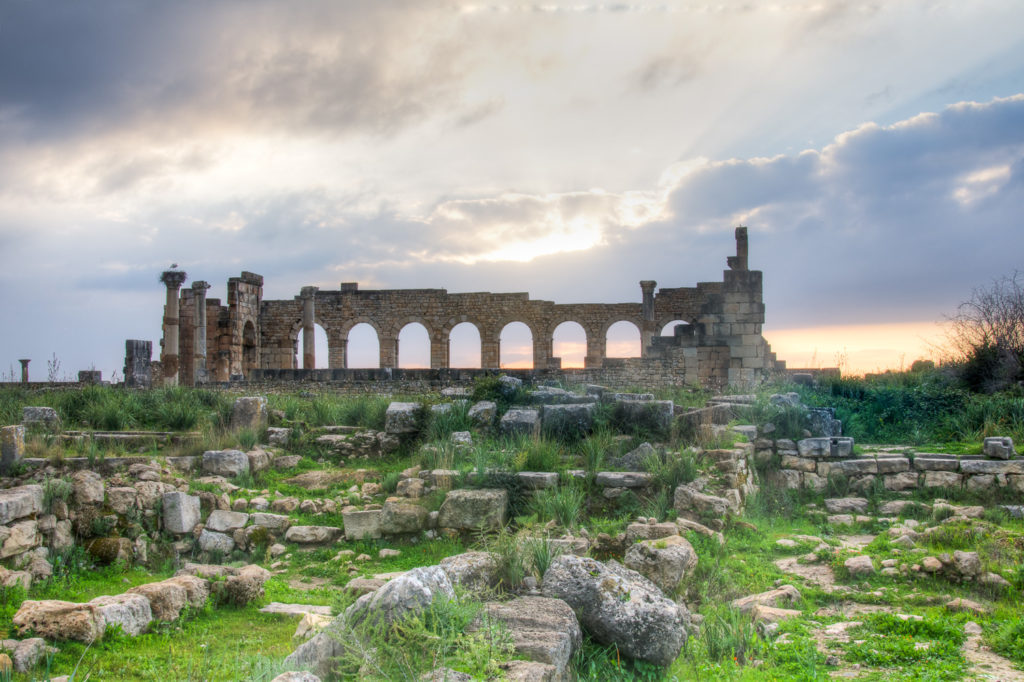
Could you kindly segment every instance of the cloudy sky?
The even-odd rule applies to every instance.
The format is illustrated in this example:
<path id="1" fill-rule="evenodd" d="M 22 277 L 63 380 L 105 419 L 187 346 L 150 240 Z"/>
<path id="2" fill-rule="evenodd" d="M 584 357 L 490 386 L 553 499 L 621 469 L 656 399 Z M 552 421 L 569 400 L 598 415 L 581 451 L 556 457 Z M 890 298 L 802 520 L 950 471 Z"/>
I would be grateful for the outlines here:
<path id="1" fill-rule="evenodd" d="M 181 0 L 171 2 L 2 0 L 0 18 L 0 372 L 31 356 L 34 379 L 46 378 L 45 360 L 56 354 L 66 372 L 121 369 L 125 338 L 159 339 L 163 297 L 157 275 L 174 261 L 223 297 L 227 278 L 247 269 L 266 276 L 266 298 L 292 298 L 306 283 L 334 289 L 342 281 L 359 281 L 362 288 L 441 287 L 453 291 L 522 291 L 557 302 L 639 302 L 641 278 L 672 287 L 721 278 L 737 223 L 750 227 L 751 267 L 765 271 L 766 337 L 791 365 L 833 365 L 838 354 L 853 368 L 872 369 L 918 358 L 924 337 L 976 287 L 1021 266 L 1024 169 L 1024 5 L 1019 0 L 831 2 L 456 2 Z"/>

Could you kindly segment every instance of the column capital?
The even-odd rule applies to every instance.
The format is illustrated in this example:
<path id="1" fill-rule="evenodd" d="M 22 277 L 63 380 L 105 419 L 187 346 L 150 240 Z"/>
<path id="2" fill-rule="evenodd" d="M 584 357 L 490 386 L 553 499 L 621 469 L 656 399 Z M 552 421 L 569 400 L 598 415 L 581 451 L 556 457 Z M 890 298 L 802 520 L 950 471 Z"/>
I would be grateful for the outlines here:
<path id="1" fill-rule="evenodd" d="M 211 288 L 211 285 L 205 281 L 200 280 L 192 282 L 191 289 L 197 293 L 201 293 L 205 294 L 205 291 Z"/>
<path id="2" fill-rule="evenodd" d="M 318 291 L 319 291 L 319 287 L 315 286 L 303 286 L 300 291 L 300 298 L 303 299 L 313 298 Z"/>
<path id="3" fill-rule="evenodd" d="M 644 293 L 652 293 L 657 285 L 657 282 L 653 280 L 643 280 L 638 283 Z"/>
<path id="4" fill-rule="evenodd" d="M 183 285 L 187 277 L 187 273 L 183 271 L 173 270 L 163 271 L 159 279 L 159 281 L 166 285 L 168 289 L 177 290 Z"/>

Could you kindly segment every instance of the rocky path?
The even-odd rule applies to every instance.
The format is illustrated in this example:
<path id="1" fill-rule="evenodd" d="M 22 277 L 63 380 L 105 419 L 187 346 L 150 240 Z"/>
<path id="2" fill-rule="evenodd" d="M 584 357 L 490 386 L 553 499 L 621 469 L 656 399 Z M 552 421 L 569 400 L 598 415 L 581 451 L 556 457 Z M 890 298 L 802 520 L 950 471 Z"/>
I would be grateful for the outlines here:
<path id="1" fill-rule="evenodd" d="M 969 622 L 964 627 L 967 638 L 962 648 L 963 655 L 971 665 L 969 673 L 970 679 L 996 681 L 1001 682 L 1024 681 L 1024 673 L 1014 667 L 1011 661 L 994 652 L 982 642 L 982 629 L 977 623 Z"/>

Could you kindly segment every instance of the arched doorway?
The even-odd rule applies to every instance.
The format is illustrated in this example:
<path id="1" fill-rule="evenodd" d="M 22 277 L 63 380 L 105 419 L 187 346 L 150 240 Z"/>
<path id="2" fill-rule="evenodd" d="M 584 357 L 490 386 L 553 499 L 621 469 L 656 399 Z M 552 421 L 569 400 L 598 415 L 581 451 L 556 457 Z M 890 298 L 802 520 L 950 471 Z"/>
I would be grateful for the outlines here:
<path id="1" fill-rule="evenodd" d="M 574 321 L 567 321 L 557 325 L 552 334 L 552 349 L 553 357 L 561 358 L 561 368 L 584 368 L 587 351 L 587 339 L 585 330 L 580 324 Z"/>
<path id="2" fill-rule="evenodd" d="M 479 329 L 472 322 L 462 322 L 453 327 L 449 335 L 449 368 L 482 368 L 481 339 Z"/>
<path id="3" fill-rule="evenodd" d="M 529 326 L 521 322 L 511 322 L 504 326 L 499 336 L 500 342 L 500 349 L 499 364 L 500 368 L 515 369 L 533 369 L 533 336 Z"/>
<path id="4" fill-rule="evenodd" d="M 376 329 L 368 323 L 358 323 L 348 331 L 346 346 L 346 368 L 380 368 L 380 344 Z"/>
<path id="5" fill-rule="evenodd" d="M 641 357 L 641 334 L 639 329 L 633 322 L 625 321 L 618 321 L 610 326 L 606 333 L 606 357 L 613 358 L 628 358 Z"/>

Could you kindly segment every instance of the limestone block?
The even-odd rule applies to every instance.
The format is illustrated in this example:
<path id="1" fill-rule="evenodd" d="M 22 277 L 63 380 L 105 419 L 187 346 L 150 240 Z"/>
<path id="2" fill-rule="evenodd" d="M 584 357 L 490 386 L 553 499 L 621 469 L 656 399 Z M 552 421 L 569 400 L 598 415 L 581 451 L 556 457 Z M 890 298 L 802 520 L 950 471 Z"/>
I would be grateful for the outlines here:
<path id="1" fill-rule="evenodd" d="M 249 429 L 261 431 L 267 427 L 268 419 L 267 398 L 262 396 L 240 397 L 236 399 L 232 407 L 230 426 L 232 430 Z"/>
<path id="2" fill-rule="evenodd" d="M 521 408 L 512 408 L 507 411 L 500 421 L 500 431 L 503 435 L 510 436 L 522 435 L 536 439 L 540 435 L 541 423 L 539 411 L 535 409 Z"/>
<path id="3" fill-rule="evenodd" d="M 272 459 L 271 454 L 258 445 L 253 449 L 245 453 L 249 461 L 249 470 L 254 473 L 269 469 Z"/>
<path id="4" fill-rule="evenodd" d="M 696 552 L 687 540 L 677 534 L 661 539 L 641 541 L 630 546 L 625 555 L 623 562 L 625 566 L 642 574 L 653 582 L 667 594 L 674 592 L 685 578 L 689 577 L 696 568 L 698 560 Z"/>
<path id="5" fill-rule="evenodd" d="M 498 585 L 497 565 L 493 556 L 490 552 L 473 551 L 447 557 L 441 560 L 439 565 L 448 577 L 453 586 L 460 586 L 472 594 L 482 596 L 491 594 Z"/>
<path id="6" fill-rule="evenodd" d="M 785 455 L 781 457 L 780 467 L 784 469 L 790 469 L 807 472 L 815 472 L 817 467 L 814 459 Z"/>
<path id="7" fill-rule="evenodd" d="M 169 532 L 179 534 L 191 533 L 193 529 L 199 522 L 201 517 L 199 497 L 180 492 L 172 492 L 162 495 L 162 508 L 164 529 Z"/>
<path id="8" fill-rule="evenodd" d="M 249 519 L 249 514 L 240 512 L 221 510 L 216 510 L 211 512 L 204 527 L 208 530 L 221 533 L 234 531 L 245 526 Z"/>
<path id="9" fill-rule="evenodd" d="M 56 600 L 25 600 L 12 619 L 13 625 L 20 631 L 30 630 L 36 634 L 50 640 L 72 640 L 88 643 L 95 641 L 103 636 L 105 625 L 103 618 L 97 607 L 91 604 L 80 604 Z"/>
<path id="10" fill-rule="evenodd" d="M 891 474 L 883 476 L 884 485 L 886 490 L 895 491 L 913 489 L 917 487 L 918 479 L 918 474 L 915 472 L 901 472 L 903 473 Z"/>
<path id="11" fill-rule="evenodd" d="M 385 433 L 396 435 L 416 434 L 420 427 L 420 417 L 423 408 L 420 403 L 408 402 L 391 402 L 387 408 L 385 418 Z"/>
<path id="12" fill-rule="evenodd" d="M 13 662 L 14 671 L 20 673 L 28 673 L 50 652 L 50 648 L 46 644 L 45 640 L 39 637 L 34 637 L 21 640 L 9 639 L 0 641 L 0 647 L 9 652 Z"/>
<path id="13" fill-rule="evenodd" d="M 959 460 L 956 456 L 948 455 L 918 454 L 914 458 L 913 465 L 916 470 L 923 471 L 935 471 L 954 472 L 959 470 Z"/>
<path id="14" fill-rule="evenodd" d="M 100 596 L 90 600 L 89 604 L 95 606 L 107 626 L 119 626 L 124 634 L 134 637 L 146 631 L 153 618 L 152 609 L 148 598 L 140 594 L 123 593 L 119 595 Z"/>
<path id="15" fill-rule="evenodd" d="M 516 476 L 523 488 L 529 490 L 538 490 L 558 487 L 558 474 L 554 472 L 527 472 L 518 472 Z"/>
<path id="16" fill-rule="evenodd" d="M 796 443 L 800 457 L 809 457 L 820 458 L 829 457 L 831 452 L 830 439 L 826 437 L 805 438 Z"/>
<path id="17" fill-rule="evenodd" d="M 312 544 L 319 545 L 332 543 L 338 539 L 342 533 L 342 529 L 336 527 L 326 526 L 292 526 L 285 532 L 285 541 L 300 544 Z"/>
<path id="18" fill-rule="evenodd" d="M 87 552 L 101 565 L 110 565 L 119 561 L 126 563 L 131 563 L 134 553 L 131 539 L 122 537 L 105 537 L 91 540 L 86 545 Z"/>
<path id="19" fill-rule="evenodd" d="M 950 471 L 942 471 L 926 470 L 924 476 L 923 483 L 923 487 L 928 488 L 959 488 L 962 482 L 962 478 L 961 474 Z"/>
<path id="20" fill-rule="evenodd" d="M 155 509 L 162 499 L 164 494 L 171 492 L 175 492 L 175 488 L 169 484 L 160 482 L 144 481 L 140 481 L 133 485 L 137 493 L 140 508 L 144 510 L 150 510 Z"/>
<path id="21" fill-rule="evenodd" d="M 874 458 L 866 457 L 844 460 L 837 462 L 839 471 L 848 477 L 859 476 L 866 474 L 878 474 L 877 462 Z"/>
<path id="22" fill-rule="evenodd" d="M 225 555 L 231 552 L 235 548 L 235 543 L 231 535 L 219 532 L 212 531 L 205 528 L 201 531 L 198 541 L 200 549 L 205 552 L 218 552 Z"/>
<path id="23" fill-rule="evenodd" d="M 211 593 L 210 581 L 196 576 L 184 575 L 177 575 L 162 582 L 166 584 L 176 585 L 182 587 L 185 591 L 187 603 L 193 608 L 202 608 L 205 604 Z"/>
<path id="24" fill-rule="evenodd" d="M 425 487 L 423 481 L 418 478 L 409 478 L 398 481 L 395 494 L 399 496 L 415 499 L 419 498 L 423 496 Z"/>
<path id="25" fill-rule="evenodd" d="M 508 492 L 504 489 L 462 489 L 449 491 L 439 511 L 438 526 L 442 528 L 449 528 L 462 530 L 497 529 L 504 526 L 507 518 Z"/>
<path id="26" fill-rule="evenodd" d="M 15 523 L 3 530 L 7 532 L 2 535 L 2 546 L 0 546 L 0 560 L 22 554 L 40 546 L 42 537 L 38 530 L 38 523 L 34 520 L 24 520 Z"/>
<path id="27" fill-rule="evenodd" d="M 620 400 L 615 401 L 613 412 L 613 419 L 619 427 L 628 430 L 636 428 L 662 434 L 668 434 L 671 430 L 672 423 L 674 419 L 674 403 L 670 400 Z"/>
<path id="28" fill-rule="evenodd" d="M 717 517 L 725 516 L 731 510 L 731 503 L 726 498 L 708 495 L 698 491 L 692 487 L 684 484 L 677 487 L 674 493 L 674 507 L 679 513 L 694 512 L 711 514 Z"/>
<path id="29" fill-rule="evenodd" d="M 29 428 L 35 428 L 43 430 L 55 432 L 61 430 L 61 418 L 55 409 L 51 407 L 27 406 L 22 408 L 22 423 Z"/>
<path id="30" fill-rule="evenodd" d="M 250 471 L 249 459 L 244 452 L 237 450 L 222 450 L 218 451 L 205 451 L 202 456 L 202 472 L 207 475 L 222 476 L 226 478 L 231 478 Z"/>
<path id="31" fill-rule="evenodd" d="M 127 591 L 128 594 L 140 594 L 149 601 L 153 618 L 158 621 L 171 622 L 178 620 L 181 611 L 188 602 L 185 587 L 164 581 L 136 586 Z"/>
<path id="32" fill-rule="evenodd" d="M 876 461 L 877 465 L 877 470 L 879 474 L 890 474 L 910 471 L 910 466 L 909 459 L 905 457 L 878 457 Z"/>
<path id="33" fill-rule="evenodd" d="M 962 458 L 960 461 L 960 472 L 966 474 L 990 474 L 994 475 L 1001 474 L 1024 474 L 1024 459 L 1006 460 L 1007 461 L 974 459 Z"/>
<path id="34" fill-rule="evenodd" d="M 596 403 L 583 403 L 581 404 L 568 404 L 544 405 L 542 415 L 542 429 L 545 433 L 560 437 L 580 437 L 590 433 L 593 427 L 593 417 L 596 407 Z"/>
<path id="35" fill-rule="evenodd" d="M 979 474 L 966 476 L 966 482 L 965 487 L 968 492 L 985 492 L 996 488 L 996 476 L 991 474 Z"/>
<path id="36" fill-rule="evenodd" d="M 599 472 L 594 480 L 598 486 L 609 488 L 644 488 L 648 487 L 653 483 L 654 479 L 651 474 L 644 472 Z"/>
<path id="37" fill-rule="evenodd" d="M 290 520 L 288 516 L 261 512 L 255 512 L 249 517 L 254 525 L 264 527 L 273 532 L 281 532 L 287 529 L 288 525 L 290 524 Z"/>
<path id="38" fill-rule="evenodd" d="M 516 654 L 537 663 L 554 667 L 553 681 L 572 679 L 571 661 L 582 644 L 582 631 L 573 609 L 564 600 L 544 597 L 526 596 L 505 603 L 491 602 L 485 605 L 484 612 L 490 620 L 502 623 L 510 634 Z M 517 678 L 531 681 L 540 679 L 535 673 L 530 676 Z"/>
<path id="39" fill-rule="evenodd" d="M 871 557 L 866 555 L 860 555 L 847 559 L 844 563 L 845 568 L 848 570 L 850 575 L 855 577 L 874 573 L 874 568 L 872 562 Z"/>
<path id="40" fill-rule="evenodd" d="M 638 573 L 622 566 L 613 560 L 603 564 L 591 558 L 562 555 L 553 560 L 541 583 L 544 596 L 563 599 L 580 618 L 581 624 L 597 642 L 618 647 L 623 656 L 666 666 L 676 659 L 686 641 L 690 616 L 686 608 L 666 598 L 656 586 Z"/>
<path id="41" fill-rule="evenodd" d="M 983 448 L 983 454 L 989 458 L 1005 460 L 1011 459 L 1016 455 L 1012 438 L 1008 437 L 988 437 L 984 439 Z"/>
<path id="42" fill-rule="evenodd" d="M 20 461 L 24 457 L 25 451 L 25 427 L 22 425 L 13 425 L 0 427 L 0 471 L 4 472 L 8 472 L 15 463 Z"/>
<path id="43" fill-rule="evenodd" d="M 346 539 L 351 540 L 380 538 L 382 534 L 382 510 L 366 510 L 364 511 L 349 511 L 343 512 L 343 522 Z"/>
<path id="44" fill-rule="evenodd" d="M 783 604 L 790 605 L 798 602 L 802 599 L 799 592 L 793 585 L 783 585 L 775 589 L 735 599 L 730 603 L 731 607 L 738 610 L 742 613 L 752 613 L 757 606 L 778 607 Z"/>
<path id="45" fill-rule="evenodd" d="M 270 427 L 267 430 L 268 443 L 273 446 L 282 447 L 287 446 L 291 438 L 292 432 L 292 428 Z"/>
<path id="46" fill-rule="evenodd" d="M 106 490 L 107 503 L 111 510 L 118 514 L 124 515 L 130 511 L 138 508 L 138 497 L 135 488 L 131 487 L 112 487 Z"/>
<path id="47" fill-rule="evenodd" d="M 489 428 L 493 425 L 497 415 L 497 405 L 492 401 L 479 401 L 469 408 L 468 415 L 473 425 L 479 428 Z"/>
<path id="48" fill-rule="evenodd" d="M 75 473 L 72 477 L 75 503 L 79 506 L 94 505 L 101 505 L 104 501 L 104 483 L 102 478 L 98 473 L 87 470 L 83 470 Z"/>
<path id="49" fill-rule="evenodd" d="M 824 500 L 827 511 L 832 514 L 863 514 L 867 512 L 868 508 L 868 499 L 859 497 L 848 497 L 844 498 L 833 498 Z"/>
<path id="50" fill-rule="evenodd" d="M 4 489 L 0 489 L 0 525 L 6 525 L 19 518 L 42 513 L 43 509 L 43 486 L 33 484 Z"/>
<path id="51" fill-rule="evenodd" d="M 388 501 L 384 503 L 380 518 L 380 532 L 385 535 L 416 533 L 425 528 L 427 519 L 428 511 L 425 507 L 417 504 Z"/>

